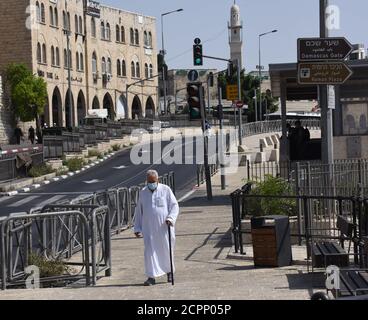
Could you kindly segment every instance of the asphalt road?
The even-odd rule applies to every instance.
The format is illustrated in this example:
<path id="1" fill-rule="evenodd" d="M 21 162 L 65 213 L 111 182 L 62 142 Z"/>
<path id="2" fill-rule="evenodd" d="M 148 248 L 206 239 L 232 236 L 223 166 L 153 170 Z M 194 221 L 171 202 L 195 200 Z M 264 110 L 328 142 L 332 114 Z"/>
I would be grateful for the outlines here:
<path id="1" fill-rule="evenodd" d="M 62 200 L 72 199 L 82 194 L 89 194 L 94 192 L 116 187 L 128 187 L 140 184 L 145 181 L 145 177 L 147 170 L 154 169 L 158 171 L 160 175 L 173 171 L 175 172 L 176 194 L 177 198 L 179 199 L 187 194 L 192 190 L 196 183 L 196 164 L 174 164 L 168 165 L 164 163 L 170 155 L 170 151 L 164 150 L 167 143 L 163 143 L 162 146 L 164 153 L 161 158 L 151 159 L 151 164 L 145 164 L 135 165 L 131 162 L 130 155 L 130 150 L 125 150 L 118 153 L 113 157 L 73 177 L 46 185 L 32 192 L 20 194 L 10 197 L 0 197 L 0 216 L 7 216 L 12 213 L 19 212 L 25 212 L 35 207 L 39 207 Z M 152 152 L 148 151 L 152 158 Z M 153 148 L 151 144 L 150 151 Z M 162 160 L 160 164 L 158 160 Z M 184 151 L 184 145 L 182 147 Z"/>

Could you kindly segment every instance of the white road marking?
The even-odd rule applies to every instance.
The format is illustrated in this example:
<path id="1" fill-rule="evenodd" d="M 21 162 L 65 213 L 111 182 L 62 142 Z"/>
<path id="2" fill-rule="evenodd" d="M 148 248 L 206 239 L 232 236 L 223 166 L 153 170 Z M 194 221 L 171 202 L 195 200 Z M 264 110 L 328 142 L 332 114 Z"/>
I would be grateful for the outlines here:
<path id="1" fill-rule="evenodd" d="M 112 167 L 115 169 L 119 170 L 127 168 L 128 167 L 123 165 L 118 167 Z"/>
<path id="2" fill-rule="evenodd" d="M 42 208 L 43 207 L 47 205 L 48 204 L 53 203 L 59 200 L 65 196 L 63 195 L 57 195 L 44 201 L 38 204 L 37 205 L 37 206 Z"/>
<path id="3" fill-rule="evenodd" d="M 60 178 L 53 178 L 53 181 L 57 182 L 58 180 L 59 182 Z"/>
<path id="4" fill-rule="evenodd" d="M 182 202 L 194 193 L 196 192 L 195 188 L 194 190 L 192 190 L 179 199 L 178 202 Z"/>
<path id="5" fill-rule="evenodd" d="M 41 187 L 41 185 L 40 184 L 36 184 L 32 186 L 34 187 L 33 188 L 37 189 Z"/>
<path id="6" fill-rule="evenodd" d="M 12 197 L 7 196 L 4 196 L 0 197 L 0 203 L 1 203 L 7 200 L 12 199 Z"/>
<path id="7" fill-rule="evenodd" d="M 9 205 L 7 206 L 10 207 L 17 207 L 25 204 L 39 197 L 40 196 L 31 196 L 27 197 L 23 199 Z"/>
<path id="8" fill-rule="evenodd" d="M 49 180 L 45 180 L 44 183 L 46 185 L 50 184 L 50 181 Z"/>
<path id="9" fill-rule="evenodd" d="M 83 181 L 84 183 L 89 184 L 93 184 L 97 183 L 102 182 L 102 181 L 98 179 L 94 179 L 94 180 L 87 181 Z"/>
<path id="10" fill-rule="evenodd" d="M 22 188 L 23 192 L 30 192 L 30 188 L 23 188 L 23 190 Z"/>

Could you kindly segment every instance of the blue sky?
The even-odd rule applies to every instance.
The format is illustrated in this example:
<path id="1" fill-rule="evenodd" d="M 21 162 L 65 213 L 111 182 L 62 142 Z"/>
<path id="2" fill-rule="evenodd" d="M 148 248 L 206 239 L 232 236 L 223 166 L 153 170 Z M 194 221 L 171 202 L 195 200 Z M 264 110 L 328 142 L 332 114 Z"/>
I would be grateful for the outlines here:
<path id="1" fill-rule="evenodd" d="M 161 32 L 160 17 L 161 13 L 177 9 L 184 8 L 183 12 L 170 15 L 165 17 L 165 47 L 167 51 L 167 60 L 170 69 L 175 68 L 192 68 L 192 46 L 194 37 L 200 37 L 204 43 L 204 54 L 228 58 L 229 54 L 227 23 L 230 17 L 230 10 L 233 0 L 101 0 L 102 3 L 135 12 L 157 17 L 158 48 L 161 48 Z M 262 41 L 262 64 L 267 66 L 271 63 L 291 62 L 296 61 L 296 48 L 297 38 L 302 37 L 318 36 L 319 28 L 319 0 L 236 0 L 240 7 L 244 28 L 244 61 L 247 71 L 254 70 L 258 62 L 258 34 L 274 29 L 279 29 L 278 33 L 264 37 Z M 368 45 L 367 21 L 368 5 L 368 0 L 330 0 L 330 4 L 340 7 L 340 30 L 332 32 L 332 36 L 344 36 L 353 43 L 362 43 Z M 224 68 L 226 63 L 206 59 L 204 68 Z"/>

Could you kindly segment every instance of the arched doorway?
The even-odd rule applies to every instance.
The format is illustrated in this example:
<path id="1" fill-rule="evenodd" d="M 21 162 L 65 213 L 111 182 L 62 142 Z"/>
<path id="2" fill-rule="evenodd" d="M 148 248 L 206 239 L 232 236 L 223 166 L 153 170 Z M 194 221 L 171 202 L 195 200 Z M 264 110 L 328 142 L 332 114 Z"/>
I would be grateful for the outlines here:
<path id="1" fill-rule="evenodd" d="M 108 110 L 108 119 L 113 120 L 115 119 L 115 113 L 114 108 L 113 101 L 110 94 L 108 93 L 106 93 L 103 100 L 103 108 Z"/>
<path id="2" fill-rule="evenodd" d="M 138 119 L 142 117 L 142 107 L 141 102 L 138 96 L 135 96 L 133 100 L 132 107 L 132 119 Z"/>
<path id="3" fill-rule="evenodd" d="M 99 101 L 97 97 L 98 96 L 95 96 L 92 103 L 92 109 L 100 109 L 100 106 Z"/>
<path id="4" fill-rule="evenodd" d="M 120 119 L 126 119 L 128 115 L 127 104 L 126 97 L 123 95 L 121 95 L 118 99 L 116 105 L 116 114 L 117 120 Z"/>
<path id="5" fill-rule="evenodd" d="M 78 125 L 82 125 L 84 119 L 86 115 L 86 104 L 84 94 L 82 90 L 81 90 L 78 95 L 77 104 L 77 119 Z"/>
<path id="6" fill-rule="evenodd" d="M 155 106 L 152 97 L 150 97 L 152 96 L 148 97 L 146 104 L 145 114 L 146 118 L 154 118 L 155 116 Z"/>
<path id="7" fill-rule="evenodd" d="M 72 93 L 71 96 L 71 103 L 70 100 L 70 92 L 68 88 L 65 99 L 65 113 L 66 127 L 73 127 L 74 125 L 74 99 Z"/>
<path id="8" fill-rule="evenodd" d="M 52 98 L 52 122 L 51 126 L 61 127 L 62 125 L 62 101 L 60 92 L 57 86 L 54 90 Z"/>

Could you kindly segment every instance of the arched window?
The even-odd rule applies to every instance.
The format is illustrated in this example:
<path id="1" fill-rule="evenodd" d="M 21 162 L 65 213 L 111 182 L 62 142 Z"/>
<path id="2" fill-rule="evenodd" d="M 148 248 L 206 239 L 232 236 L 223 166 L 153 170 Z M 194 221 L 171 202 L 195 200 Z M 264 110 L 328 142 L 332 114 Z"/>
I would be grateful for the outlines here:
<path id="1" fill-rule="evenodd" d="M 102 67 L 102 73 L 105 74 L 106 74 L 106 60 L 104 56 L 102 59 L 101 69 Z"/>
<path id="2" fill-rule="evenodd" d="M 96 38 L 96 23 L 95 18 L 92 18 L 91 21 L 91 36 L 94 38 Z"/>
<path id="3" fill-rule="evenodd" d="M 111 30 L 110 25 L 108 22 L 106 25 L 106 35 L 105 39 L 110 41 L 111 39 Z"/>
<path id="4" fill-rule="evenodd" d="M 66 30 L 67 30 L 67 25 L 68 25 L 66 12 L 64 10 L 63 12 L 63 29 Z"/>
<path id="5" fill-rule="evenodd" d="M 55 57 L 55 50 L 54 46 L 51 46 L 51 62 L 52 66 L 55 66 L 56 62 Z"/>
<path id="6" fill-rule="evenodd" d="M 134 31 L 131 27 L 130 32 L 130 43 L 133 44 L 135 43 L 134 38 Z"/>
<path id="7" fill-rule="evenodd" d="M 111 58 L 108 58 L 107 63 L 107 73 L 111 75 L 112 73 L 112 63 Z"/>
<path id="8" fill-rule="evenodd" d="M 54 25 L 57 26 L 59 25 L 58 15 L 58 11 L 56 7 L 54 10 Z"/>
<path id="9" fill-rule="evenodd" d="M 122 76 L 125 77 L 126 77 L 126 63 L 124 59 L 122 62 Z"/>
<path id="10" fill-rule="evenodd" d="M 121 67 L 121 63 L 119 59 L 117 61 L 117 76 L 119 76 L 120 78 L 121 74 L 121 70 L 122 72 Z"/>
<path id="11" fill-rule="evenodd" d="M 105 25 L 103 21 L 101 23 L 101 32 L 100 30 L 101 34 L 101 39 L 105 39 Z"/>
<path id="12" fill-rule="evenodd" d="M 42 46 L 42 61 L 45 65 L 47 62 L 47 57 L 46 46 L 44 43 Z"/>
<path id="13" fill-rule="evenodd" d="M 56 57 L 55 61 L 56 59 L 55 63 L 57 67 L 58 66 L 59 68 L 60 64 L 60 52 L 58 47 L 56 47 Z"/>
<path id="14" fill-rule="evenodd" d="M 80 71 L 84 71 L 84 64 L 83 53 L 80 53 L 80 60 L 79 58 L 80 64 Z"/>
<path id="15" fill-rule="evenodd" d="M 70 14 L 68 11 L 67 16 L 67 30 L 70 31 L 71 31 L 71 21 Z"/>
<path id="16" fill-rule="evenodd" d="M 50 25 L 53 26 L 55 25 L 54 18 L 54 11 L 52 7 L 53 6 L 49 6 L 49 11 L 50 21 Z"/>
<path id="17" fill-rule="evenodd" d="M 72 61 L 72 53 L 70 49 L 69 51 L 69 57 L 68 66 L 71 70 L 72 68 L 72 64 L 73 66 Z"/>
<path id="18" fill-rule="evenodd" d="M 92 57 L 92 73 L 95 74 L 97 73 L 97 57 L 95 52 L 93 52 Z"/>
<path id="19" fill-rule="evenodd" d="M 83 21 L 81 16 L 79 16 L 79 32 L 80 34 L 84 34 Z"/>
<path id="20" fill-rule="evenodd" d="M 36 20 L 37 22 L 41 22 L 41 10 L 39 2 L 37 0 L 36 5 Z"/>
<path id="21" fill-rule="evenodd" d="M 139 33 L 137 29 L 135 29 L 135 44 L 138 45 L 139 45 Z"/>
<path id="22" fill-rule="evenodd" d="M 38 43 L 37 46 L 37 62 L 40 63 L 42 62 L 41 47 L 40 43 Z"/>
<path id="23" fill-rule="evenodd" d="M 151 63 L 149 66 L 149 76 L 150 78 L 153 77 L 153 66 Z"/>
<path id="24" fill-rule="evenodd" d="M 76 14 L 74 18 L 75 18 L 75 33 L 79 33 L 79 26 L 78 17 Z"/>
<path id="25" fill-rule="evenodd" d="M 125 29 L 122 25 L 121 30 L 121 42 L 125 43 Z"/>
<path id="26" fill-rule="evenodd" d="M 78 72 L 80 69 L 80 67 L 79 54 L 80 53 L 76 52 L 76 68 Z"/>
<path id="27" fill-rule="evenodd" d="M 144 45 L 146 46 L 150 45 L 148 43 L 148 36 L 146 31 L 144 31 Z"/>
<path id="28" fill-rule="evenodd" d="M 148 34 L 148 44 L 151 48 L 152 46 L 152 34 L 150 31 Z"/>
<path id="29" fill-rule="evenodd" d="M 116 25 L 116 42 L 120 42 L 121 41 L 120 38 L 120 29 L 119 25 Z"/>
<path id="30" fill-rule="evenodd" d="M 135 66 L 135 64 L 132 60 L 131 65 L 131 77 L 134 78 L 136 77 Z"/>
<path id="31" fill-rule="evenodd" d="M 139 78 L 140 78 L 140 66 L 138 61 L 136 64 L 136 77 Z"/>
<path id="32" fill-rule="evenodd" d="M 67 51 L 68 50 L 64 49 L 64 68 L 68 68 L 68 58 Z"/>
<path id="33" fill-rule="evenodd" d="M 45 7 L 43 3 L 41 5 L 41 22 L 44 23 L 45 23 Z"/>
<path id="34" fill-rule="evenodd" d="M 149 64 L 145 63 L 145 78 L 149 78 L 149 72 L 148 65 Z"/>

